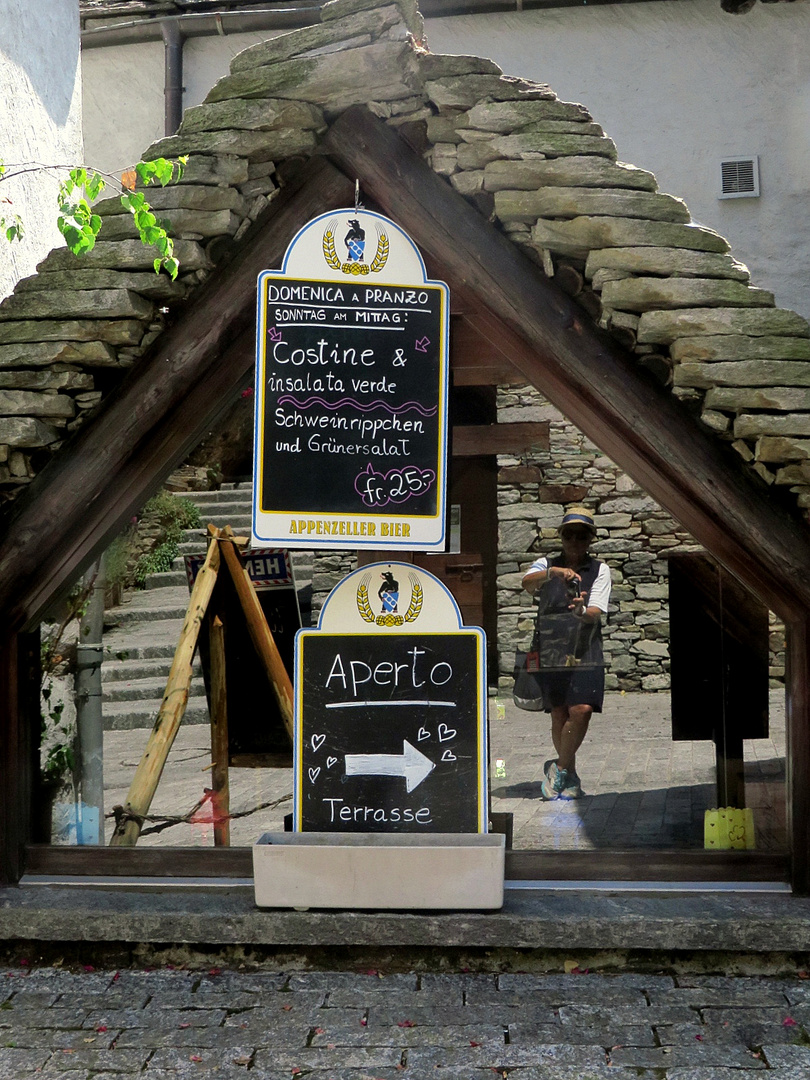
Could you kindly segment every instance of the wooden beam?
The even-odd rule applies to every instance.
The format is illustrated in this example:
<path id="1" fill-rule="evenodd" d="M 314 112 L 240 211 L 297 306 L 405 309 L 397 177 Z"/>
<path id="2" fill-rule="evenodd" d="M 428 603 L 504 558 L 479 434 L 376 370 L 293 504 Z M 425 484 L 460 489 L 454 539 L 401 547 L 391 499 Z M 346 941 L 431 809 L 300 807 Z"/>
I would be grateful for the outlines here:
<path id="1" fill-rule="evenodd" d="M 39 729 L 34 720 L 39 717 L 39 634 L 18 635 L 13 633 L 0 641 L 0 887 L 17 883 L 23 871 L 25 846 L 31 838 L 32 788 L 38 767 L 38 743 L 33 734 Z"/>
<path id="2" fill-rule="evenodd" d="M 413 152 L 397 134 L 361 106 L 345 111 L 324 137 L 324 148 L 346 173 L 360 178 L 364 191 L 410 234 L 442 272 L 452 291 L 460 292 L 466 316 L 486 339 L 505 356 L 605 453 L 624 469 L 724 564 L 753 588 L 766 604 L 786 620 L 810 605 L 810 545 L 806 529 L 747 468 L 732 450 L 707 431 L 675 398 L 641 371 L 634 357 L 592 323 L 583 310 Z"/>
<path id="3" fill-rule="evenodd" d="M 527 452 L 532 448 L 548 451 L 550 445 L 549 422 L 517 422 L 487 425 L 455 425 L 452 431 L 452 457 L 465 457 L 504 454 L 519 455 Z"/>
<path id="4" fill-rule="evenodd" d="M 279 265 L 287 246 L 301 225 L 320 213 L 351 203 L 354 184 L 322 158 L 308 164 L 305 178 L 285 189 L 272 204 L 270 220 L 247 240 L 232 261 L 214 273 L 156 342 L 152 351 L 135 365 L 97 414 L 50 463 L 18 499 L 0 544 L 0 610 L 8 630 L 36 623 L 54 594 L 68 585 L 118 531 L 226 409 L 254 361 L 256 277 L 261 270 Z"/>
<path id="5" fill-rule="evenodd" d="M 795 893 L 802 895 L 810 895 L 810 785 L 807 780 L 810 775 L 810 668 L 810 619 L 806 616 L 786 625 L 786 711 L 787 733 L 786 773 L 787 785 L 787 829 L 791 842 L 791 883 Z"/>
<path id="6" fill-rule="evenodd" d="M 718 881 L 787 881 L 787 860 L 784 854 L 750 851 L 613 849 L 590 851 L 530 851 L 508 850 L 506 854 L 506 879 L 511 880 L 552 880 L 677 881 L 681 880 Z M 26 869 L 28 874 L 144 877 L 233 877 L 253 880 L 252 849 L 248 847 L 215 848 L 161 847 L 126 849 L 119 848 L 31 845 L 26 850 Z"/>
<path id="7" fill-rule="evenodd" d="M 228 726 L 225 631 L 221 619 L 209 612 L 210 671 L 211 691 L 210 717 L 212 765 L 211 778 L 214 842 L 216 847 L 230 847 L 230 817 Z"/>
<path id="8" fill-rule="evenodd" d="M 470 323 L 465 317 L 456 314 L 450 318 L 450 362 L 453 381 L 453 385 L 518 385 L 525 384 L 526 378 L 500 351 L 494 348 Z"/>

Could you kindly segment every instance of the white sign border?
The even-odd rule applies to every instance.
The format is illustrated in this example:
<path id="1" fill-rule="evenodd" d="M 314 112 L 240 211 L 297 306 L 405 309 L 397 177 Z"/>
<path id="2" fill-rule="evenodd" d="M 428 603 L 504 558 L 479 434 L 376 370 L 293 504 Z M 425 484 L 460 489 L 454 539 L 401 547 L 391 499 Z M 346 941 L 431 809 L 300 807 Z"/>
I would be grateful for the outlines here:
<path id="1" fill-rule="evenodd" d="M 438 289 L 441 294 L 441 336 L 439 402 L 439 475 L 437 479 L 438 512 L 434 515 L 411 516 L 395 513 L 336 513 L 277 511 L 263 513 L 260 508 L 261 472 L 263 437 L 259 422 L 264 410 L 264 356 L 266 325 L 265 283 L 270 280 L 284 278 L 296 245 L 313 227 L 337 214 L 356 213 L 352 208 L 344 208 L 319 215 L 300 229 L 288 247 L 280 270 L 265 270 L 258 275 L 254 426 L 254 467 L 251 538 L 252 546 L 280 546 L 297 549 L 355 550 L 361 548 L 437 552 L 446 547 L 446 507 L 448 460 L 449 386 L 449 331 L 450 297 L 447 283 L 427 278 L 426 268 L 420 252 L 408 234 L 389 218 L 372 211 L 362 210 L 357 212 L 380 221 L 395 231 L 412 249 L 422 273 L 420 285 Z M 307 533 L 290 533 L 291 524 L 306 521 Z M 324 281 L 329 277 L 325 266 L 325 273 L 315 277 L 296 276 L 296 280 Z M 393 282 L 384 281 L 383 286 L 397 288 Z M 374 525 L 374 535 L 368 535 L 369 524 Z M 345 528 L 333 535 L 332 528 Z M 389 530 L 384 536 L 383 526 Z"/>

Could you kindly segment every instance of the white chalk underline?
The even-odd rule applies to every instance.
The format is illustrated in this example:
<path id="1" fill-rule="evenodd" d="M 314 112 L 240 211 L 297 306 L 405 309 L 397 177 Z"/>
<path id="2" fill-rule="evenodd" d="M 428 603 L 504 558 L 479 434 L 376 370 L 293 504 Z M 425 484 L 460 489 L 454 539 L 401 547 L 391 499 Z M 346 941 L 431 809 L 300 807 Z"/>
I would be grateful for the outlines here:
<path id="1" fill-rule="evenodd" d="M 407 706 L 446 707 L 456 707 L 457 702 L 449 701 L 415 700 L 391 700 L 389 701 L 361 701 L 329 703 L 324 706 L 328 709 L 343 708 L 372 707 Z"/>
<path id="2" fill-rule="evenodd" d="M 330 323 L 322 321 L 307 321 L 303 322 L 289 321 L 285 321 L 281 325 L 285 327 L 308 327 L 342 329 L 359 329 L 381 331 L 387 331 L 404 332 L 407 328 L 403 326 L 385 326 L 372 323 L 357 323 L 353 324 L 346 322 L 340 322 Z"/>

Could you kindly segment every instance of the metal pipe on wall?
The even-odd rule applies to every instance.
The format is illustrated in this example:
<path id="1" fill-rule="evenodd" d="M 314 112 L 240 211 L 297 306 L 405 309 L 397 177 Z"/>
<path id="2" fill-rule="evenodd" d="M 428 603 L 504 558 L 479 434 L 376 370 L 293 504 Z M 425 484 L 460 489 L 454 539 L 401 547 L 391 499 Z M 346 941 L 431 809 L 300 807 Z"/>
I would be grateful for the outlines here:
<path id="1" fill-rule="evenodd" d="M 161 26 L 164 48 L 164 133 L 167 137 L 176 134 L 181 122 L 183 113 L 183 46 L 184 38 L 176 19 L 162 20 Z"/>
<path id="2" fill-rule="evenodd" d="M 292 3 L 288 6 L 240 11 L 227 11 L 171 16 L 170 21 L 176 23 L 183 38 L 294 29 L 316 24 L 321 21 L 321 3 Z M 583 5 L 584 0 L 421 0 L 420 9 L 425 18 L 559 8 Z M 161 40 L 164 20 L 158 17 L 131 20 L 82 30 L 81 37 L 82 48 L 86 49 Z M 648 0 L 587 0 L 589 6 L 648 2 Z"/>

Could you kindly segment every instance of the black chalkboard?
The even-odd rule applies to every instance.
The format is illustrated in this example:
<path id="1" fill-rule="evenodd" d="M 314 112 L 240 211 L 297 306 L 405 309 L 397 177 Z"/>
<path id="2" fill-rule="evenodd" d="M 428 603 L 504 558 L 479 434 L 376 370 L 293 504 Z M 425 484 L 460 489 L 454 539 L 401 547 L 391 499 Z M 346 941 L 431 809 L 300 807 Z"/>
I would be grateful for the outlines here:
<path id="1" fill-rule="evenodd" d="M 300 831 L 380 832 L 485 832 L 486 771 L 482 679 L 484 652 L 482 631 L 468 629 L 446 634 L 360 634 L 338 635 L 303 630 L 296 642 L 297 691 L 295 828 Z"/>
<path id="2" fill-rule="evenodd" d="M 257 507 L 263 513 L 394 513 L 431 516 L 439 514 L 446 403 L 443 399 L 441 361 L 447 315 L 444 286 L 426 284 L 416 287 L 268 277 L 264 282 L 265 336 L 259 347 L 259 378 L 263 379 L 263 412 L 258 418 L 259 457 Z"/>

